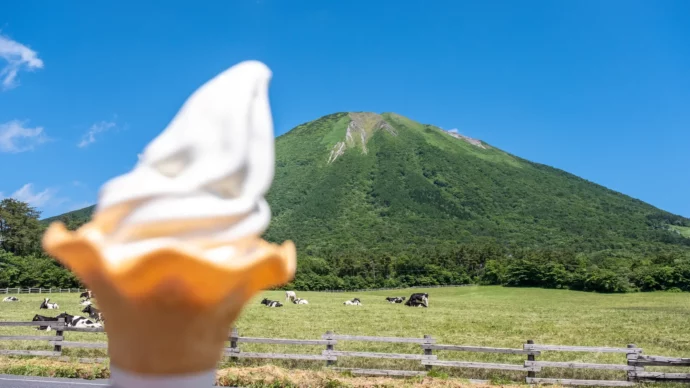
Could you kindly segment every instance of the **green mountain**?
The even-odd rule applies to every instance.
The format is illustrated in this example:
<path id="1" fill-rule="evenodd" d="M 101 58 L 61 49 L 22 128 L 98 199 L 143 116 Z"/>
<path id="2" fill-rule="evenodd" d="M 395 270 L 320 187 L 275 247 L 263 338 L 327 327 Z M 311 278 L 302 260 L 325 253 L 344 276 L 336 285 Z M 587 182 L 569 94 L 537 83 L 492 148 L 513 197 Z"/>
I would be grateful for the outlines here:
<path id="1" fill-rule="evenodd" d="M 664 225 L 690 226 L 690 220 L 665 212 L 645 203 L 554 168 L 521 159 L 482 142 L 418 123 L 396 114 L 337 113 L 300 126 L 277 138 L 277 167 L 275 181 L 268 198 L 273 210 L 273 221 L 266 236 L 272 240 L 294 239 L 300 248 L 370 249 L 382 247 L 387 250 L 404 251 L 411 246 L 450 244 L 488 240 L 507 246 L 540 247 L 566 247 L 584 251 L 597 251 L 611 248 L 637 250 L 658 244 L 688 246 L 690 242 Z"/>
<path id="2" fill-rule="evenodd" d="M 276 170 L 274 183 L 267 197 L 274 216 L 265 237 L 271 241 L 294 240 L 306 272 L 337 277 L 357 276 L 378 279 L 377 273 L 399 273 L 401 260 L 423 257 L 430 265 L 449 266 L 438 262 L 438 257 L 457 257 L 460 251 L 468 249 L 483 252 L 475 274 L 462 262 L 469 277 L 486 272 L 486 264 L 492 257 L 511 258 L 526 250 L 569 253 L 545 261 L 562 262 L 567 270 L 575 257 L 599 268 L 611 267 L 617 271 L 622 259 L 632 272 L 632 262 L 668 252 L 685 257 L 690 250 L 690 219 L 668 213 L 643 202 L 557 169 L 516 157 L 481 141 L 448 132 L 431 125 L 421 124 L 394 113 L 335 113 L 299 126 L 276 139 Z M 84 220 L 90 215 L 92 207 L 66 214 L 74 219 Z"/>
<path id="3" fill-rule="evenodd" d="M 48 224 L 53 221 L 60 220 L 65 221 L 67 220 L 75 222 L 82 223 L 86 222 L 90 219 L 92 214 L 95 209 L 95 205 L 93 205 L 88 207 L 76 210 L 56 216 L 51 217 L 43 219 L 41 222 L 45 224 Z"/>

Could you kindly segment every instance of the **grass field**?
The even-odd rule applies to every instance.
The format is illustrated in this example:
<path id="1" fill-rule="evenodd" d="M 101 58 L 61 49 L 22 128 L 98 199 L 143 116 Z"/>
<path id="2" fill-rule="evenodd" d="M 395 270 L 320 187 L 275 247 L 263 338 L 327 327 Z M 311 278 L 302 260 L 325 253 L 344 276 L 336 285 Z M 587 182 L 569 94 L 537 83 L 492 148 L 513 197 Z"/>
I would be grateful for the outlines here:
<path id="1" fill-rule="evenodd" d="M 671 226 L 671 228 L 679 232 L 682 236 L 690 238 L 690 227 L 676 226 Z"/>
<path id="2" fill-rule="evenodd" d="M 643 293 L 611 295 L 555 290 L 490 287 L 444 288 L 348 293 L 298 292 L 298 296 L 309 300 L 309 305 L 286 305 L 282 308 L 267 308 L 258 302 L 264 297 L 284 301 L 284 292 L 266 292 L 256 297 L 247 307 L 236 324 L 242 336 L 307 339 L 316 339 L 329 330 L 339 334 L 417 337 L 429 334 L 440 344 L 487 346 L 518 348 L 528 339 L 545 344 L 624 347 L 631 342 L 643 348 L 645 354 L 690 357 L 690 296 L 680 293 Z M 0 303 L 0 321 L 29 321 L 34 314 L 53 315 L 63 311 L 79 315 L 78 294 L 52 294 L 51 301 L 61 304 L 57 312 L 37 309 L 44 295 L 21 294 L 19 303 Z M 543 360 L 607 363 L 625 363 L 625 356 L 621 354 L 544 352 L 538 359 Z M 421 354 L 420 348 L 412 345 L 356 342 L 341 342 L 336 345 L 336 350 L 354 350 Z M 418 362 L 354 358 L 340 358 L 337 366 L 354 367 L 404 369 L 421 369 Z M 436 352 L 440 359 L 450 359 L 521 364 L 525 356 L 458 352 Z M 467 378 L 523 379 L 525 373 L 462 369 L 440 369 L 442 374 Z M 624 377 L 623 372 L 557 369 L 544 369 L 539 377 L 602 378 Z M 418 291 L 429 292 L 431 305 L 428 309 L 389 304 L 383 299 L 387 296 L 405 296 Z M 319 354 L 323 347 L 240 344 L 243 351 L 303 353 Z M 0 348 L 29 349 L 48 349 L 49 345 L 38 342 L 0 341 Z M 66 339 L 72 341 L 106 341 L 105 334 L 66 332 Z M 325 362 L 272 361 L 274 365 L 307 369 L 324 367 Z M 88 349 L 64 349 L 66 355 L 83 357 L 104 356 L 104 351 Z M 0 335 L 36 335 L 35 328 L 0 328 Z M 344 306 L 341 302 L 359 296 L 364 306 Z M 240 365 L 253 366 L 268 364 L 265 360 L 241 360 Z"/>

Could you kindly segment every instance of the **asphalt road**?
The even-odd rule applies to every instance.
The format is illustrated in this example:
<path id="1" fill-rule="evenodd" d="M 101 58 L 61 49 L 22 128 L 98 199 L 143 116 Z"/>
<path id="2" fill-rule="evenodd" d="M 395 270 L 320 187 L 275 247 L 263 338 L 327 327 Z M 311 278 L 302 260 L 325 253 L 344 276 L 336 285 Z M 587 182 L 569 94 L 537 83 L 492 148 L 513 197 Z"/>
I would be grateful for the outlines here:
<path id="1" fill-rule="evenodd" d="M 0 388 L 78 388 L 101 387 L 110 387 L 110 381 L 106 379 L 88 380 L 64 378 L 49 378 L 28 376 L 0 375 Z"/>
<path id="2" fill-rule="evenodd" d="M 79 388 L 106 387 L 115 388 L 110 385 L 110 380 L 106 379 L 86 380 L 82 379 L 62 378 L 51 378 L 27 376 L 4 375 L 0 374 L 0 388 Z"/>

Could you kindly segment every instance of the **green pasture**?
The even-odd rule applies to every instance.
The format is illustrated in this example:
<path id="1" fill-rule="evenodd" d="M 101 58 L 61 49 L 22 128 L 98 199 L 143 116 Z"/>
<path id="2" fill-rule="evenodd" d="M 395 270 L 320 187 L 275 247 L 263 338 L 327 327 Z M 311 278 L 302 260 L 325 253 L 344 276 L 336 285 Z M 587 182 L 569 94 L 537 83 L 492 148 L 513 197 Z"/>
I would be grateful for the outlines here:
<path id="1" fill-rule="evenodd" d="M 285 302 L 285 293 L 278 291 L 264 292 L 249 303 L 236 324 L 241 336 L 276 338 L 317 339 L 329 330 L 338 334 L 415 337 L 430 335 L 440 344 L 445 344 L 520 348 L 529 338 L 540 344 L 624 347 L 631 343 L 643 348 L 645 354 L 690 357 L 690 297 L 684 293 L 597 294 L 562 290 L 531 289 L 473 286 L 463 287 L 344 293 L 297 292 L 298 297 L 308 299 L 309 305 L 286 304 L 281 308 L 268 308 L 258 303 L 264 297 Z M 34 314 L 53 315 L 66 311 L 71 314 L 81 315 L 78 294 L 51 294 L 51 301 L 59 303 L 60 310 L 38 310 L 43 294 L 22 294 L 18 303 L 0 303 L 0 321 L 30 321 Z M 544 352 L 537 360 L 569 361 L 602 363 L 625 363 L 625 354 Z M 415 361 L 353 358 L 341 357 L 337 366 L 348 367 L 400 369 L 423 369 Z M 451 352 L 434 352 L 441 359 L 521 364 L 526 356 L 483 353 Z M 399 353 L 421 353 L 421 349 L 415 345 L 359 342 L 339 342 L 335 350 L 354 350 Z M 439 374 L 469 378 L 522 379 L 525 373 L 483 370 L 437 368 Z M 560 369 L 552 368 L 541 371 L 539 377 L 590 378 L 624 378 L 624 372 Z M 318 354 L 324 349 L 320 346 L 294 346 L 239 344 L 243 351 Z M 414 308 L 385 301 L 386 296 L 408 296 L 413 292 L 429 292 L 430 308 Z M 294 368 L 320 368 L 326 365 L 321 361 L 257 360 L 244 359 L 237 362 L 242 365 L 255 365 L 269 363 Z M 0 349 L 50 349 L 48 344 L 34 341 L 0 341 Z M 65 332 L 67 341 L 106 341 L 105 334 Z M 105 350 L 83 349 L 64 349 L 64 354 L 77 357 L 105 357 Z M 37 329 L 24 327 L 0 327 L 0 335 L 36 335 Z M 354 297 L 360 298 L 364 306 L 345 306 L 341 303 Z"/>
<path id="2" fill-rule="evenodd" d="M 690 227 L 678 226 L 674 226 L 676 225 L 669 227 L 673 230 L 675 230 L 679 232 L 682 236 L 686 237 L 690 237 Z"/>

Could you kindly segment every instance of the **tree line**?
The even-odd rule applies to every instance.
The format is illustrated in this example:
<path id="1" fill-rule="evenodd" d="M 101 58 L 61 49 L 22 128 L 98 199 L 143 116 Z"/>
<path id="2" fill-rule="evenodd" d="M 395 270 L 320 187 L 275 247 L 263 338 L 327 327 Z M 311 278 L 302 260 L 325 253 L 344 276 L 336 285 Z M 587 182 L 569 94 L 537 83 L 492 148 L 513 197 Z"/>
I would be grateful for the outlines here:
<path id="1" fill-rule="evenodd" d="M 0 287 L 58 287 L 67 288 L 80 286 L 78 279 L 58 262 L 46 255 L 41 248 L 41 237 L 46 227 L 39 221 L 40 212 L 26 203 L 10 198 L 4 198 L 0 203 Z M 65 220 L 74 229 L 80 225 L 75 221 Z"/>
<path id="2" fill-rule="evenodd" d="M 417 287 L 444 285 L 478 284 L 517 287 L 537 287 L 602 292 L 608 293 L 663 290 L 670 291 L 690 291 L 690 253 L 682 250 L 657 248 L 645 253 L 610 250 L 591 253 L 583 253 L 568 249 L 508 248 L 491 241 L 484 241 L 429 248 L 405 247 L 405 252 L 388 249 L 347 250 L 332 248 L 306 249 L 299 253 L 298 266 L 295 278 L 283 288 L 309 291 L 378 288 Z M 66 288 L 82 286 L 72 273 L 41 250 L 41 238 L 46 226 L 39 221 L 40 212 L 23 202 L 8 198 L 0 201 L 0 287 L 59 287 Z M 71 230 L 75 230 L 88 220 L 66 216 L 59 218 Z"/>
<path id="3" fill-rule="evenodd" d="M 306 256 L 299 258 L 297 272 L 294 280 L 283 288 L 318 291 L 335 289 L 350 290 L 372 288 L 420 287 L 426 286 L 476 284 L 515 287 L 533 287 L 614 293 L 642 291 L 690 291 L 690 255 L 681 251 L 660 251 L 643 255 L 614 251 L 607 251 L 590 254 L 577 253 L 570 250 L 538 249 L 518 249 L 510 251 L 495 244 L 463 244 L 441 251 L 421 251 L 409 254 L 392 255 L 362 252 L 355 256 L 344 253 L 331 256 L 325 254 L 319 257 Z"/>

